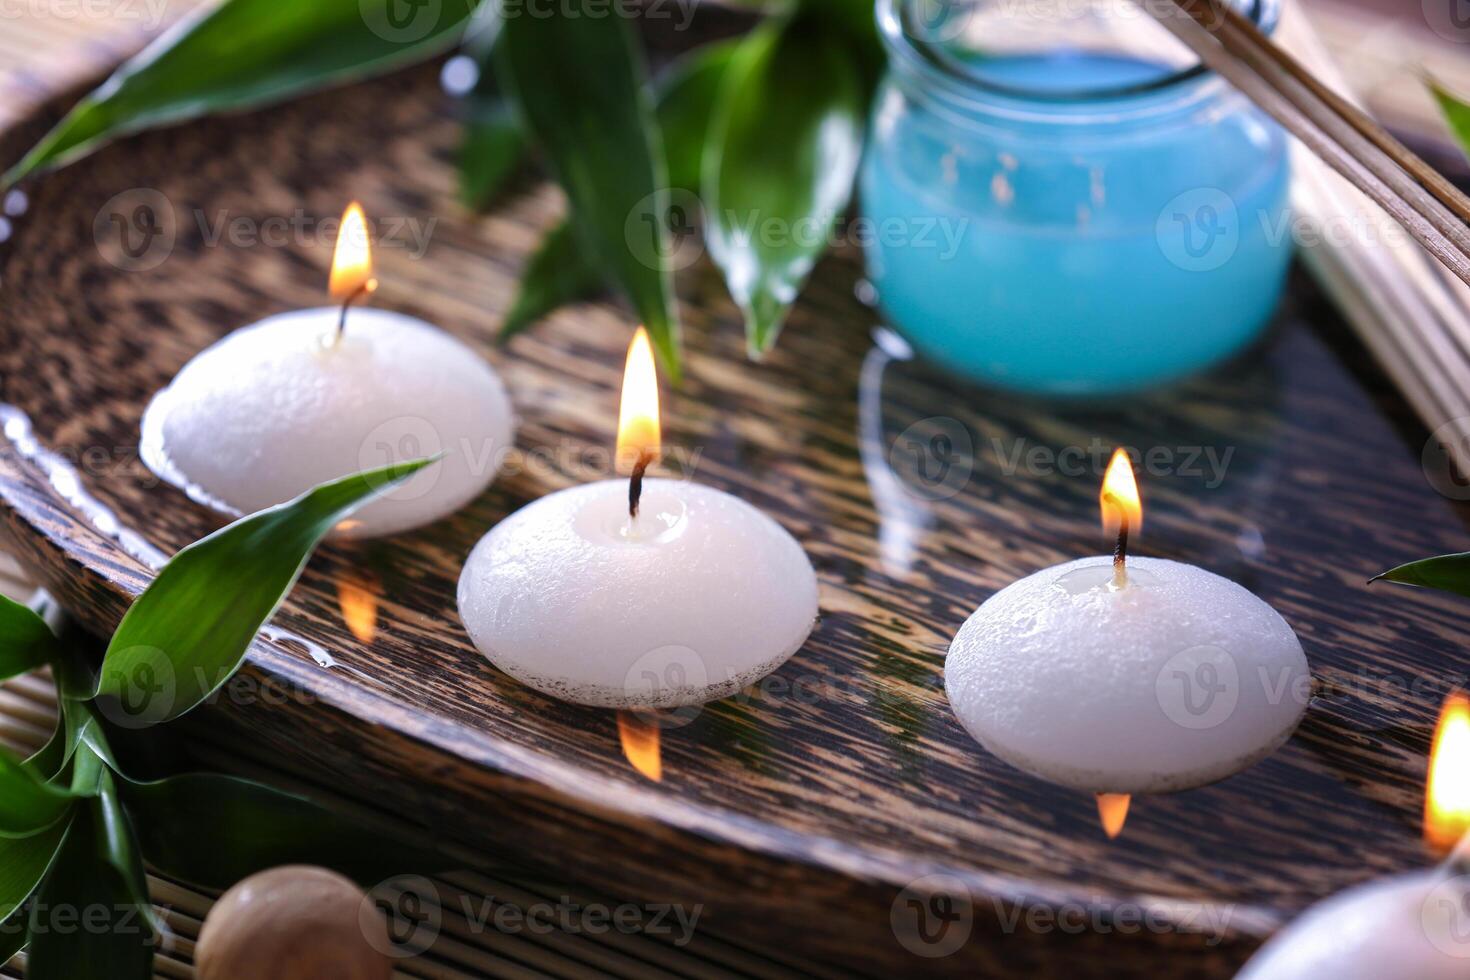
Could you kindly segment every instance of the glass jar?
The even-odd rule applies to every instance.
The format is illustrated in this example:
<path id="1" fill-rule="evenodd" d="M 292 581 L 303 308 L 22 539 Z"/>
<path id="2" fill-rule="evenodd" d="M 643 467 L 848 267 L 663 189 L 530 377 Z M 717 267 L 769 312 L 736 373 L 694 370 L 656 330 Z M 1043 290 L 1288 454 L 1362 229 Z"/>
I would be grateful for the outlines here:
<path id="1" fill-rule="evenodd" d="M 877 96 L 859 183 L 867 269 L 885 317 L 928 359 L 966 378 L 1017 389 L 1060 394 L 1091 394 L 1145 387 L 1197 371 L 1241 349 L 1261 331 L 1278 303 L 1292 248 L 1286 217 L 1288 173 L 1286 136 L 1272 120 L 1214 74 L 1132 0 L 879 0 L 878 20 L 889 56 L 889 71 Z M 1241 9 L 1267 30 L 1274 25 L 1277 0 L 1250 0 Z"/>

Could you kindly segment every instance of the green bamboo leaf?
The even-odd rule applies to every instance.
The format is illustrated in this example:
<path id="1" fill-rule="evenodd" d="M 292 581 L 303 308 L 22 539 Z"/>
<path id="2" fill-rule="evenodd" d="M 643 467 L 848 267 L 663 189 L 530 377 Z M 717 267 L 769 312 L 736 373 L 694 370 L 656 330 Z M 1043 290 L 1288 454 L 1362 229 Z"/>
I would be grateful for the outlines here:
<path id="1" fill-rule="evenodd" d="M 601 286 L 601 276 L 584 258 L 575 227 L 569 219 L 549 231 L 529 261 L 520 279 L 515 300 L 501 327 L 499 339 L 506 340 L 561 305 L 584 298 L 596 292 Z"/>
<path id="2" fill-rule="evenodd" d="M 149 895 L 147 880 L 141 848 L 131 819 L 122 802 L 117 780 L 121 778 L 109 769 L 103 772 L 99 782 L 99 792 L 93 803 L 99 831 L 103 837 L 103 849 L 107 861 L 126 883 L 133 898 L 133 905 L 139 915 L 144 917 L 155 934 L 162 936 L 162 924 L 157 917 Z"/>
<path id="3" fill-rule="evenodd" d="M 78 715 L 77 745 L 73 755 L 72 779 L 71 786 L 73 793 L 93 797 L 103 791 L 106 774 L 119 768 L 108 744 L 100 723 L 87 705 L 75 702 L 74 707 Z"/>
<path id="4" fill-rule="evenodd" d="M 860 65 L 867 89 L 874 87 L 881 77 L 886 62 L 876 16 L 877 5 L 866 0 L 799 0 L 797 7 L 801 18 L 808 23 L 821 24 L 824 31 L 829 27 L 844 34 L 850 58 Z M 963 7 L 937 4 L 919 11 L 923 17 L 939 16 L 958 18 L 968 17 L 970 13 Z"/>
<path id="5" fill-rule="evenodd" d="M 460 188 L 462 202 L 476 211 L 487 207 L 527 154 L 528 142 L 524 127 L 512 103 L 500 89 L 495 72 L 495 57 L 501 34 L 501 19 L 493 14 L 496 5 L 487 2 L 476 13 L 465 47 L 466 54 L 474 59 L 478 72 L 475 85 L 467 96 L 468 110 L 460 157 Z"/>
<path id="6" fill-rule="evenodd" d="M 1428 85 L 1453 135 L 1466 155 L 1470 157 L 1470 105 L 1447 90 L 1436 81 L 1429 79 Z"/>
<path id="7" fill-rule="evenodd" d="M 106 854 L 109 861 L 118 871 L 137 888 L 146 894 L 146 883 L 141 852 L 117 788 L 115 774 L 105 769 L 101 776 L 96 804 L 96 811 L 99 827 L 104 837 Z"/>
<path id="8" fill-rule="evenodd" d="M 712 118 L 727 70 L 739 45 L 734 40 L 713 43 L 694 50 L 674 63 L 660 79 L 658 103 L 656 113 L 662 131 L 671 189 L 698 196 L 700 192 L 704 151 L 707 144 Z"/>
<path id="9" fill-rule="evenodd" d="M 97 800 L 78 808 L 30 908 L 27 980 L 78 980 L 105 977 L 109 980 L 150 980 L 155 936 L 151 920 L 138 909 L 146 899 L 113 862 L 111 835 Z"/>
<path id="10" fill-rule="evenodd" d="M 68 759 L 76 743 L 72 736 L 75 730 L 68 724 L 64 711 L 58 718 L 52 734 L 46 743 L 21 764 L 41 781 L 49 781 L 57 776 Z"/>
<path id="11" fill-rule="evenodd" d="M 512 107 L 503 102 L 488 102 L 470 107 L 459 158 L 461 199 L 465 206 L 474 210 L 482 210 L 490 205 L 526 154 L 527 144 L 523 128 Z"/>
<path id="12" fill-rule="evenodd" d="M 26 837 L 32 835 L 58 822 L 75 801 L 73 794 L 44 781 L 5 750 L 0 750 L 0 837 Z"/>
<path id="13" fill-rule="evenodd" d="M 21 764 L 38 779 L 46 783 L 54 780 L 71 760 L 82 736 L 82 723 L 76 718 L 82 711 L 81 703 L 64 696 L 59 702 L 60 710 L 55 729 L 46 744 Z"/>
<path id="14" fill-rule="evenodd" d="M 0 595 L 0 680 L 4 680 L 43 666 L 52 659 L 58 641 L 43 618 L 33 610 Z"/>
<path id="15" fill-rule="evenodd" d="M 118 790 L 118 766 L 99 720 L 84 703 L 73 702 L 68 706 L 77 720 L 78 735 L 72 770 L 72 792 L 88 796 L 86 805 L 92 807 L 102 856 L 122 878 L 134 896 L 134 906 L 138 914 L 146 918 L 155 933 L 162 935 L 162 924 L 157 920 L 149 895 L 143 860 L 136 836 Z"/>
<path id="16" fill-rule="evenodd" d="M 105 652 L 98 691 L 99 704 L 108 719 L 124 727 L 141 727 L 176 718 L 200 704 L 229 679 L 240 666 L 255 635 L 292 587 L 321 538 L 359 505 L 384 492 L 433 461 L 419 460 L 356 474 L 321 485 L 290 502 L 241 519 L 178 552 L 125 614 Z"/>
<path id="17" fill-rule="evenodd" d="M 498 63 L 502 81 L 551 163 L 569 199 L 583 254 L 609 284 L 622 288 L 648 331 L 670 376 L 676 380 L 681 372 L 678 328 L 669 272 L 662 261 L 668 193 L 662 145 L 648 92 L 645 67 L 625 18 L 608 15 L 598 0 L 567 0 L 531 15 L 505 19 Z M 649 251 L 644 236 L 653 236 L 654 247 Z"/>
<path id="18" fill-rule="evenodd" d="M 0 920 L 0 957 L 4 957 L 3 963 L 24 950 L 28 941 L 28 911 L 20 908 L 13 916 Z"/>
<path id="19" fill-rule="evenodd" d="M 5 962 L 26 944 L 28 923 L 26 904 L 35 893 L 57 853 L 70 822 L 62 821 L 39 833 L 26 838 L 0 838 L 0 963 Z"/>
<path id="20" fill-rule="evenodd" d="M 745 313 L 749 351 L 758 357 L 772 346 L 786 315 L 848 201 L 861 148 L 863 128 L 862 84 L 840 38 L 809 21 L 770 21 L 746 37 L 727 72 L 705 158 L 704 180 L 707 236 L 711 255 L 723 271 L 729 291 Z"/>
<path id="21" fill-rule="evenodd" d="M 1470 552 L 1437 556 L 1402 564 L 1373 577 L 1369 583 L 1384 580 L 1409 585 L 1436 589 L 1470 597 Z"/>
<path id="22" fill-rule="evenodd" d="M 664 137 L 670 189 L 698 196 L 702 154 L 709 121 L 722 78 L 737 45 L 734 41 L 710 44 L 683 57 L 660 80 L 656 115 Z M 592 296 L 602 288 L 602 279 L 595 267 L 584 259 L 576 230 L 570 221 L 565 221 L 547 233 L 521 277 L 515 301 L 502 326 L 499 338 L 507 339 L 562 305 Z"/>
<path id="23" fill-rule="evenodd" d="M 95 687 L 90 659 L 79 647 L 80 630 L 63 622 L 60 634 L 53 631 L 48 621 L 48 612 L 59 611 L 54 599 L 43 593 L 37 596 L 36 608 L 18 605 L 0 596 L 0 680 L 43 666 L 51 667 L 53 680 L 63 696 L 90 698 Z M 90 641 L 82 641 L 81 645 L 90 646 Z"/>
<path id="24" fill-rule="evenodd" d="M 40 782 L 55 783 L 71 763 L 70 788 L 73 796 L 89 796 L 97 794 L 103 768 L 118 768 L 105 739 L 100 722 L 94 715 L 86 702 L 68 696 L 60 699 L 58 722 L 49 741 L 21 765 Z M 85 745 L 89 754 L 78 758 L 78 748 Z"/>
<path id="25" fill-rule="evenodd" d="M 360 824 L 310 800 L 227 774 L 186 774 L 146 783 L 123 781 L 123 801 L 134 819 L 150 864 L 166 874 L 204 887 L 222 889 L 255 872 L 286 864 L 315 864 L 330 867 L 369 886 L 400 873 L 432 873 L 448 866 L 444 858 L 423 851 L 386 845 L 383 831 Z"/>
<path id="26" fill-rule="evenodd" d="M 41 168 L 70 163 L 118 136 L 215 112 L 251 108 L 283 100 L 299 93 L 383 73 L 431 57 L 453 45 L 462 33 L 475 0 L 445 0 L 413 6 L 407 20 L 393 0 L 311 0 L 305 3 L 276 0 L 228 0 L 199 12 L 159 38 L 79 103 L 25 158 L 5 175 L 3 183 L 11 183 Z"/>

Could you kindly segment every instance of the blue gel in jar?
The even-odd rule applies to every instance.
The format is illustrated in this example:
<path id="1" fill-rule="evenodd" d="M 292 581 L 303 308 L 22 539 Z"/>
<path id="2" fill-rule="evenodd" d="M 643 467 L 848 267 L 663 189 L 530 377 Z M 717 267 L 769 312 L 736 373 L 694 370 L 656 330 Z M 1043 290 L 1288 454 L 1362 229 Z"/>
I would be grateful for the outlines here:
<path id="1" fill-rule="evenodd" d="M 951 3 L 935 8 L 933 0 L 879 0 L 878 21 L 889 55 L 889 71 L 877 95 L 860 178 L 861 234 L 868 271 L 885 318 L 928 360 L 972 380 L 1031 392 L 1086 395 L 1144 388 L 1196 372 L 1237 352 L 1261 333 L 1278 303 L 1292 251 L 1287 212 L 1289 174 L 1286 136 L 1272 120 L 1217 76 L 1129 0 L 1080 4 Z M 1261 0 L 1239 8 L 1265 29 L 1275 25 L 1275 0 Z"/>

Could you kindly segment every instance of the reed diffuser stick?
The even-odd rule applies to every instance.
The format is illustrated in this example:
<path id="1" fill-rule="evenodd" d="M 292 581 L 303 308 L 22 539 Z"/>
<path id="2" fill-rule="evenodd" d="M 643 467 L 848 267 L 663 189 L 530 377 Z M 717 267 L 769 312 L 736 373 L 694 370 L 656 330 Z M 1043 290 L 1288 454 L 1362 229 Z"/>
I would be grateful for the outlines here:
<path id="1" fill-rule="evenodd" d="M 1470 283 L 1470 232 L 1462 215 L 1470 215 L 1470 200 L 1345 100 L 1337 97 L 1323 98 L 1322 91 L 1330 91 L 1295 60 L 1264 36 L 1254 25 L 1217 0 L 1172 0 L 1172 5 L 1144 4 L 1147 10 L 1202 58 L 1203 63 L 1231 82 L 1301 140 L 1314 153 L 1400 222 L 1425 248 L 1466 283 Z"/>
<path id="2" fill-rule="evenodd" d="M 1431 431 L 1455 420 L 1470 420 L 1470 287 L 1450 275 L 1419 245 L 1385 234 L 1390 216 L 1313 154 L 1298 147 L 1294 161 L 1293 204 L 1310 225 L 1322 230 L 1345 221 L 1351 236 L 1324 236 L 1301 252 L 1308 267 L 1343 312 L 1352 327 Z M 1322 84 L 1331 88 L 1344 101 L 1356 98 L 1299 4 L 1287 4 L 1277 37 Z M 1470 441 L 1457 437 L 1443 441 L 1445 452 L 1462 473 L 1470 473 Z M 1455 436 L 1470 435 L 1470 427 Z"/>

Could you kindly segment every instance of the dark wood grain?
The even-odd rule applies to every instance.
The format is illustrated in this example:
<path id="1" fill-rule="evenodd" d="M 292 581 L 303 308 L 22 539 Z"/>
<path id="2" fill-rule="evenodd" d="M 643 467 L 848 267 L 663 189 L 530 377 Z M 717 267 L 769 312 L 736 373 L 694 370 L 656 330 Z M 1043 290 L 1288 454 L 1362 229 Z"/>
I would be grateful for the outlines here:
<path id="1" fill-rule="evenodd" d="M 579 877 L 613 894 L 703 903 L 709 928 L 881 974 L 928 969 L 964 974 L 1225 976 L 1270 931 L 1309 902 L 1357 880 L 1425 863 L 1418 827 L 1428 737 L 1444 691 L 1464 678 L 1470 607 L 1445 597 L 1364 585 L 1370 575 L 1401 560 L 1464 547 L 1466 509 L 1435 491 L 1420 464 L 1426 437 L 1306 282 L 1298 282 L 1269 341 L 1233 365 L 1168 391 L 1107 404 L 1053 405 L 967 387 L 873 347 L 874 315 L 854 296 L 861 264 L 846 250 L 821 264 L 775 352 L 759 366 L 744 360 L 739 317 L 706 261 L 681 275 L 690 379 L 665 395 L 666 444 L 698 454 L 694 478 L 735 492 L 779 519 L 808 548 L 821 580 L 821 622 L 805 648 L 760 690 L 712 705 L 663 736 L 663 783 L 646 782 L 621 757 L 613 713 L 553 702 L 497 673 L 473 650 L 454 613 L 454 582 L 467 551 L 495 521 L 550 491 L 597 477 L 613 434 L 622 357 L 633 323 L 616 303 L 577 304 L 500 349 L 492 341 L 530 249 L 561 212 L 558 194 L 530 175 L 492 214 L 470 217 L 455 204 L 456 123 L 430 68 L 266 111 L 137 137 L 35 184 L 0 264 L 0 396 L 31 418 L 38 443 L 77 463 L 83 488 L 166 554 L 217 526 L 216 519 L 149 475 L 136 458 L 138 420 L 149 396 L 201 348 L 243 322 L 322 300 L 331 244 L 207 245 L 194 215 L 335 217 L 351 195 L 375 217 L 437 220 L 424 257 L 382 248 L 378 305 L 426 317 L 470 342 L 503 372 L 522 420 L 517 445 L 539 462 L 504 478 L 463 512 L 419 532 L 364 546 L 327 545 L 274 622 L 326 650 L 341 666 L 324 670 L 297 643 L 258 642 L 241 692 L 189 720 L 194 737 L 264 756 L 360 797 L 384 800 L 476 851 Z M 1187 793 L 1138 800 L 1121 839 L 1105 840 L 1091 800 L 1018 773 L 975 747 L 947 709 L 940 670 L 950 635 L 981 600 L 1014 578 L 1067 557 L 1100 551 L 1095 489 L 1113 445 L 1174 452 L 1173 464 L 1141 475 L 1149 515 L 1138 552 L 1193 561 L 1245 583 L 1277 607 L 1301 634 L 1320 691 L 1299 733 L 1278 754 L 1235 778 Z M 0 448 L 7 541 L 91 630 L 109 631 L 150 570 L 65 498 L 17 438 L 18 422 Z M 115 194 L 140 186 L 162 192 L 180 219 L 172 255 L 148 272 L 125 272 L 103 261 L 93 241 L 93 219 Z M 905 884 L 942 872 L 973 895 L 974 934 L 952 956 L 920 960 L 896 941 L 889 912 Z M 961 434 L 956 493 L 929 500 L 913 427 Z M 344 580 L 381 594 L 376 636 L 364 644 L 344 628 L 338 594 Z M 0 138 L 0 160 L 13 159 L 61 101 Z M 1083 450 L 1082 473 L 1060 473 L 1036 462 L 1069 446 Z M 1182 466 L 1197 450 L 1228 461 L 1222 482 Z M 1083 929 L 1045 924 L 1058 906 L 1089 910 Z"/>

